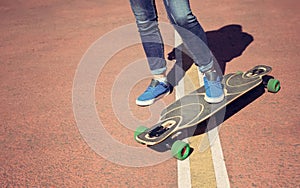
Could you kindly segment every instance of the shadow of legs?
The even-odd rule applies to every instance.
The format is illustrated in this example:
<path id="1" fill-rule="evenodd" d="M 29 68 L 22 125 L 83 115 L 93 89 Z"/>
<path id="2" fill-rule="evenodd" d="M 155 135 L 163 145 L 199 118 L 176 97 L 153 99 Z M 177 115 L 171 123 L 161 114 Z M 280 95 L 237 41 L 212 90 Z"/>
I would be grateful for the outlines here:
<path id="1" fill-rule="evenodd" d="M 206 32 L 207 37 L 208 41 L 208 45 L 210 49 L 214 55 L 218 63 L 215 68 L 218 71 L 222 72 L 224 75 L 226 68 L 226 63 L 230 62 L 233 59 L 240 56 L 250 44 L 254 40 L 252 36 L 247 33 L 242 31 L 242 26 L 234 24 L 228 25 L 217 30 L 211 31 Z M 194 62 L 189 54 L 183 44 L 181 44 L 172 50 L 168 55 L 168 60 L 176 60 L 176 63 L 170 71 L 167 77 L 171 85 L 174 86 L 178 85 L 178 83 L 184 76 L 186 71 L 191 67 Z"/>

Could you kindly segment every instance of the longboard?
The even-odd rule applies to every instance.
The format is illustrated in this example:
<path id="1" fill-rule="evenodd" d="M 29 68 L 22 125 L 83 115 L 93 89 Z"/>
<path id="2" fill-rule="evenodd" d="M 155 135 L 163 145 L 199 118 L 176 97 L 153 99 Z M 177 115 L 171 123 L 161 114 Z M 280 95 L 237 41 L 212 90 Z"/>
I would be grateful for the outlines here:
<path id="1" fill-rule="evenodd" d="M 174 140 L 180 133 L 181 135 L 183 129 L 186 129 L 200 124 L 200 123 L 205 121 L 241 96 L 263 83 L 268 90 L 275 93 L 279 91 L 280 87 L 280 82 L 275 79 L 269 79 L 265 84 L 263 77 L 272 71 L 271 67 L 264 65 L 259 65 L 245 72 L 239 72 L 227 74 L 223 78 L 223 82 L 225 97 L 222 102 L 215 104 L 208 103 L 204 100 L 205 92 L 204 86 L 199 88 L 187 95 L 175 101 L 164 109 L 161 114 L 158 123 L 149 128 L 141 126 L 136 129 L 134 136 L 135 140 L 140 143 L 149 146 L 157 145 L 170 137 Z M 182 160 L 189 156 L 190 146 L 186 143 L 178 140 L 173 143 L 171 148 L 173 156 Z"/>

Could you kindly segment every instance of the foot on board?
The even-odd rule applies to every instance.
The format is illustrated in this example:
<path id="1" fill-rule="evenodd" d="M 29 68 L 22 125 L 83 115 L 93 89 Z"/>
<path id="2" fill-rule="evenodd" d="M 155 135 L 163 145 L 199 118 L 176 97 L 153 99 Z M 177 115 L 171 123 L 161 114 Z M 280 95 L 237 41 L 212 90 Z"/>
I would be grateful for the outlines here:
<path id="1" fill-rule="evenodd" d="M 224 98 L 224 94 L 223 87 L 221 81 L 221 77 L 215 72 L 208 72 L 204 74 L 204 81 L 205 91 L 205 95 L 204 99 L 209 103 L 217 103 L 222 102 Z"/>

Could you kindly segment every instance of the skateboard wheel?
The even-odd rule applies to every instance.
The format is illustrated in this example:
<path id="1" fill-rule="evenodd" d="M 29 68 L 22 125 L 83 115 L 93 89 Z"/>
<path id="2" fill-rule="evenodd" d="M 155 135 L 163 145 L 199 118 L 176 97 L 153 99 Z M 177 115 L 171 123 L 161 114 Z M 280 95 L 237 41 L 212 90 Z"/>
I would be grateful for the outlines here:
<path id="1" fill-rule="evenodd" d="M 171 150 L 172 154 L 172 156 L 180 160 L 184 160 L 185 159 L 189 156 L 190 152 L 190 148 L 189 144 L 179 140 L 177 140 L 177 141 L 173 143 Z"/>
<path id="2" fill-rule="evenodd" d="M 275 79 L 270 79 L 267 84 L 267 88 L 269 92 L 277 93 L 280 89 L 280 84 L 279 80 Z"/>
<path id="3" fill-rule="evenodd" d="M 138 140 L 136 138 L 137 136 L 147 131 L 148 129 L 148 128 L 144 126 L 141 126 L 137 127 L 134 133 L 134 138 L 138 143 Z"/>

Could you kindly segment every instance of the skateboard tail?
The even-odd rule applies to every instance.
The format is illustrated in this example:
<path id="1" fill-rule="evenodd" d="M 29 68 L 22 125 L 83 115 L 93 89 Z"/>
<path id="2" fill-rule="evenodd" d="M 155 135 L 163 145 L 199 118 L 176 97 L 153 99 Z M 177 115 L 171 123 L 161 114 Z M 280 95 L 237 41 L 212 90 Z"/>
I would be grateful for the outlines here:
<path id="1" fill-rule="evenodd" d="M 154 126 L 153 127 L 148 129 L 148 128 L 143 130 L 136 134 L 135 133 L 135 137 L 136 141 L 142 144 L 148 145 L 149 146 L 157 144 L 163 141 L 168 137 L 173 134 L 177 127 L 181 124 L 182 118 L 183 117 L 177 116 L 173 117 L 171 117 L 162 121 L 159 122 Z"/>

